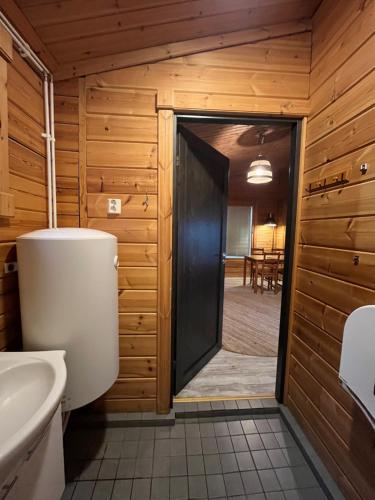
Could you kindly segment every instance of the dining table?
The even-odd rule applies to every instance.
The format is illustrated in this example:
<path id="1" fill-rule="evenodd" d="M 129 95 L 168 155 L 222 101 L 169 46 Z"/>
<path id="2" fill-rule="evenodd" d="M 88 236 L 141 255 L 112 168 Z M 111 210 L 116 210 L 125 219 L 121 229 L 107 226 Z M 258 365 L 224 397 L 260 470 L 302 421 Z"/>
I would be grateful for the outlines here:
<path id="1" fill-rule="evenodd" d="M 243 278 L 243 286 L 246 286 L 246 282 L 248 265 L 250 264 L 250 284 L 251 282 L 251 278 L 253 275 L 253 270 L 255 267 L 254 281 L 257 282 L 258 274 L 259 264 L 262 264 L 265 258 L 264 254 L 252 254 L 250 255 L 244 255 Z M 284 261 L 284 254 L 280 254 L 279 260 L 275 253 L 275 259 L 273 259 L 268 256 L 267 258 L 267 262 L 271 263 L 279 261 L 282 264 Z"/>

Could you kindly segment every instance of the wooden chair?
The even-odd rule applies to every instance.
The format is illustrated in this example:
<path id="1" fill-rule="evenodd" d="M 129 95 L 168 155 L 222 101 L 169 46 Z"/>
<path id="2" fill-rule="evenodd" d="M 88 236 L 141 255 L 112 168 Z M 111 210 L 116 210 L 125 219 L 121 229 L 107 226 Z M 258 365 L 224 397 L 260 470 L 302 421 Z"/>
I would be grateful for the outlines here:
<path id="1" fill-rule="evenodd" d="M 280 261 L 279 261 L 278 265 L 277 276 L 276 286 L 278 290 L 277 291 L 281 290 L 283 286 L 284 268 L 284 262 Z"/>
<path id="2" fill-rule="evenodd" d="M 266 249 L 262 248 L 258 247 L 260 248 L 252 248 L 251 250 L 251 254 L 254 255 L 263 255 L 265 250 Z M 249 284 L 251 284 L 253 282 L 255 271 L 255 267 L 256 266 L 252 265 L 250 273 L 250 280 Z"/>
<path id="3" fill-rule="evenodd" d="M 283 260 L 279 262 L 278 272 L 277 277 L 277 283 L 280 288 L 282 288 L 283 280 L 284 268 L 284 264 Z M 285 256 L 285 248 L 274 248 L 273 247 L 272 252 L 276 254 L 280 254 L 280 258 Z M 281 284 L 279 283 L 281 280 Z"/>
<path id="4" fill-rule="evenodd" d="M 278 291 L 282 290 L 283 286 L 283 272 L 278 272 L 277 276 L 277 280 L 276 284 L 277 290 L 275 293 L 278 293 Z"/>
<path id="5" fill-rule="evenodd" d="M 264 286 L 266 282 L 267 285 L 267 289 L 270 290 L 273 288 L 275 294 L 278 293 L 277 279 L 280 260 L 280 254 L 271 253 L 264 253 L 264 258 L 260 266 L 260 277 L 261 281 L 260 285 L 261 293 L 262 295 L 264 291 Z M 254 292 L 257 293 L 258 286 L 257 279 L 258 278 L 257 273 L 254 277 Z"/>
<path id="6" fill-rule="evenodd" d="M 286 254 L 285 253 L 285 249 L 283 248 L 272 248 L 272 253 L 276 254 L 279 253 L 282 255 Z"/>

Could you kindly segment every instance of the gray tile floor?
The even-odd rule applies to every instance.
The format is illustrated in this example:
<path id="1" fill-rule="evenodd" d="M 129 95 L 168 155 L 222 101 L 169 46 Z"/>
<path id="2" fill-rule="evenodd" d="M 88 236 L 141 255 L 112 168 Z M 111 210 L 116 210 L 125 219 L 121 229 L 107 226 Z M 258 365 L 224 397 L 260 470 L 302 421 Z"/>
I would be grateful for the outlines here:
<path id="1" fill-rule="evenodd" d="M 306 500 L 320 500 L 327 499 L 293 438 L 279 415 L 263 416 L 177 419 L 176 424 L 171 426 L 123 427 L 96 429 L 76 429 L 67 431 L 65 443 L 67 486 L 62 500 L 180 500 L 197 499 Z"/>

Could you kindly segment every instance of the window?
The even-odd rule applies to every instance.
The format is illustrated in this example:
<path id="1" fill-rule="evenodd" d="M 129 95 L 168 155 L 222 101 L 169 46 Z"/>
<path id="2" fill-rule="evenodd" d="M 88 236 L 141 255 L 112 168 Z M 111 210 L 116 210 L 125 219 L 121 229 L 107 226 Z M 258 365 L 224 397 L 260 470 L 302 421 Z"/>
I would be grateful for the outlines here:
<path id="1" fill-rule="evenodd" d="M 227 239 L 226 252 L 227 256 L 234 257 L 238 256 L 238 257 L 250 254 L 251 245 L 252 221 L 252 207 L 244 206 L 228 206 L 227 217 Z"/>

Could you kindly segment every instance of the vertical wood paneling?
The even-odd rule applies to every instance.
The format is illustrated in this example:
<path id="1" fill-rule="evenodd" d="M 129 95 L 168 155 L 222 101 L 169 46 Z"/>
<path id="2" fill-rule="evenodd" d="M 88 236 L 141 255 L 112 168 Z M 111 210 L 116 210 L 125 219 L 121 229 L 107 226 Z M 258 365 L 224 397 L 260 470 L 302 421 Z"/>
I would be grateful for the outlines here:
<path id="1" fill-rule="evenodd" d="M 352 2 L 324 0 L 313 19 L 313 52 L 311 82 L 311 117 L 308 121 L 304 187 L 342 173 L 349 182 L 338 189 L 332 189 L 309 195 L 303 190 L 301 194 L 300 241 L 294 305 L 295 317 L 291 332 L 286 405 L 290 407 L 312 439 L 348 499 L 370 499 L 375 492 L 374 466 L 374 434 L 369 424 L 351 398 L 343 392 L 338 377 L 343 327 L 348 314 L 358 307 L 375 303 L 374 286 L 375 241 L 373 231 L 375 210 L 374 153 L 374 132 L 375 128 L 373 59 L 375 6 L 374 2 Z M 360 175 L 361 163 L 369 163 L 368 174 Z M 353 256 L 359 257 L 359 265 L 354 265 Z"/>

